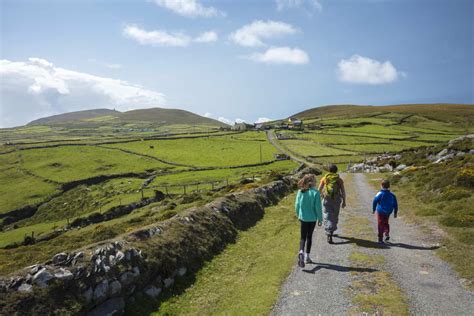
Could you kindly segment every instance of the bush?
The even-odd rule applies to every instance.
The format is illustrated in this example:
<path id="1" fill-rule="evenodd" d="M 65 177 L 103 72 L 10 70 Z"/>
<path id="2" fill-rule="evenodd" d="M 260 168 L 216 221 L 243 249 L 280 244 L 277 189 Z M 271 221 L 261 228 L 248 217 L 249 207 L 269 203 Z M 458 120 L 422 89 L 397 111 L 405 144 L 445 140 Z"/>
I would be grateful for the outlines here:
<path id="1" fill-rule="evenodd" d="M 470 166 L 469 166 L 462 168 L 458 173 L 456 177 L 456 183 L 457 185 L 466 187 L 470 188 L 474 187 L 474 167 Z"/>
<path id="2" fill-rule="evenodd" d="M 458 212 L 460 213 L 451 214 L 447 215 L 440 220 L 440 223 L 446 226 L 453 227 L 474 227 L 474 216 L 466 213 Z"/>
<path id="3" fill-rule="evenodd" d="M 441 195 L 442 196 L 436 200 L 445 201 L 457 200 L 465 198 L 470 197 L 472 193 L 468 190 L 463 189 L 459 188 L 449 188 Z"/>

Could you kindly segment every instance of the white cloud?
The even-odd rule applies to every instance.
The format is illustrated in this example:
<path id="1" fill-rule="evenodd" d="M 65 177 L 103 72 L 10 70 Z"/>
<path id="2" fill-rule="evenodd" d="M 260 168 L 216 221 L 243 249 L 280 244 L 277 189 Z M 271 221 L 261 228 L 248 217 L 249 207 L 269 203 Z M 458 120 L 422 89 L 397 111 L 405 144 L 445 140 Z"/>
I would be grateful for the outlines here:
<path id="1" fill-rule="evenodd" d="M 202 33 L 197 37 L 194 40 L 195 42 L 204 43 L 214 42 L 218 40 L 218 34 L 214 31 L 208 31 Z"/>
<path id="2" fill-rule="evenodd" d="M 269 64 L 286 64 L 301 65 L 309 63 L 309 58 L 308 54 L 304 51 L 298 48 L 282 47 L 273 47 L 268 49 L 262 53 L 254 53 L 246 57 L 246 58 L 256 62 L 259 62 Z"/>
<path id="3" fill-rule="evenodd" d="M 114 108 L 123 111 L 139 108 L 146 108 L 162 106 L 166 103 L 165 96 L 161 93 L 144 88 L 121 80 L 97 76 L 57 67 L 47 60 L 36 58 L 31 58 L 26 62 L 17 62 L 6 60 L 0 60 L 0 74 L 2 81 L 0 88 L 0 127 L 5 127 L 21 125 L 39 117 L 66 112 L 100 108 Z"/>
<path id="4" fill-rule="evenodd" d="M 245 25 L 239 29 L 229 35 L 230 40 L 239 45 L 249 47 L 263 46 L 265 45 L 263 41 L 265 39 L 269 39 L 279 37 L 284 35 L 293 34 L 299 31 L 291 25 L 283 22 L 275 21 L 268 20 L 268 21 L 257 20 L 250 24 Z"/>
<path id="5" fill-rule="evenodd" d="M 180 32 L 170 33 L 166 31 L 162 30 L 147 31 L 138 27 L 135 25 L 127 25 L 123 30 L 123 35 L 127 37 L 135 40 L 143 45 L 160 46 L 168 46 L 185 47 L 189 45 L 191 38 L 185 34 Z"/>
<path id="6" fill-rule="evenodd" d="M 234 122 L 231 120 L 223 117 L 219 117 L 217 120 L 226 124 L 230 125 L 234 125 Z"/>
<path id="7" fill-rule="evenodd" d="M 369 84 L 374 85 L 391 83 L 397 80 L 399 76 L 404 76 L 404 73 L 397 70 L 390 61 L 380 62 L 376 60 L 357 55 L 354 55 L 348 59 L 342 59 L 338 64 L 338 73 L 340 81 L 358 84 Z"/>
<path id="8" fill-rule="evenodd" d="M 207 118 L 212 118 L 213 114 L 212 116 L 212 113 L 206 112 L 203 116 Z"/>
<path id="9" fill-rule="evenodd" d="M 206 7 L 201 4 L 196 0 L 153 0 L 154 3 L 159 6 L 170 10 L 180 15 L 187 17 L 204 17 L 225 16 L 225 13 L 213 7 Z"/>
<path id="10" fill-rule="evenodd" d="M 285 9 L 289 9 L 300 8 L 308 10 L 313 10 L 322 11 L 322 6 L 319 0 L 275 0 L 275 2 L 277 6 L 277 11 L 281 11 Z"/>
<path id="11" fill-rule="evenodd" d="M 242 119 L 238 118 L 236 118 L 235 121 L 235 123 L 239 124 L 240 123 L 245 123 L 246 121 Z"/>
<path id="12" fill-rule="evenodd" d="M 273 121 L 272 119 L 264 117 L 261 117 L 257 119 L 255 123 L 263 123 Z"/>

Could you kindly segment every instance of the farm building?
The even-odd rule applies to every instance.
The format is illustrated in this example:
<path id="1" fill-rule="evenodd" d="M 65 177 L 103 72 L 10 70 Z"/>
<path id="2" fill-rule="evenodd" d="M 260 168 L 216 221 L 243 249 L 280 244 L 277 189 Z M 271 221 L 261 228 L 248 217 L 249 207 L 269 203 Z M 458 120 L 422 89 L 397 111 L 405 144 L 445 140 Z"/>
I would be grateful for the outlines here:
<path id="1" fill-rule="evenodd" d="M 254 125 L 245 123 L 246 122 L 241 122 L 243 123 L 236 123 L 232 128 L 232 130 L 237 131 L 244 131 L 254 129 Z"/>
<path id="2" fill-rule="evenodd" d="M 303 122 L 302 120 L 289 118 L 288 123 L 288 129 L 299 130 L 303 130 Z"/>

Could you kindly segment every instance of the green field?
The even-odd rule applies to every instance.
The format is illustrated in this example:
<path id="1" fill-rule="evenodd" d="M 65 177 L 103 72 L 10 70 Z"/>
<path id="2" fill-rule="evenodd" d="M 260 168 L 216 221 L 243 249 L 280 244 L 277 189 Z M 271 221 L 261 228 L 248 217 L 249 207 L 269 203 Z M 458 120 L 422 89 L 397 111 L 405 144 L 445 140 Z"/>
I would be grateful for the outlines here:
<path id="1" fill-rule="evenodd" d="M 335 163 L 344 169 L 346 164 L 361 161 L 370 156 L 381 153 L 394 153 L 412 148 L 427 147 L 446 142 L 459 136 L 474 132 L 472 121 L 472 107 L 461 105 L 440 105 L 426 106 L 419 106 L 420 114 L 407 106 L 377 107 L 338 106 L 317 108 L 295 115 L 303 119 L 305 127 L 303 131 L 288 130 L 279 132 L 285 139 L 279 141 L 282 145 L 295 154 L 305 157 L 313 162 L 325 165 L 329 163 Z M 393 112 L 386 111 L 391 108 Z"/>
<path id="2" fill-rule="evenodd" d="M 136 153 L 148 155 L 164 160 L 197 167 L 206 167 L 235 166 L 260 163 L 261 162 L 273 161 L 276 151 L 270 143 L 254 141 L 266 135 L 253 132 L 249 132 L 249 136 L 244 136 L 240 135 L 190 139 L 163 140 L 153 141 L 146 141 L 109 145 L 108 148 L 118 148 L 128 150 Z"/>
<path id="3" fill-rule="evenodd" d="M 117 206 L 137 202 L 144 198 L 153 197 L 156 189 L 171 194 L 170 203 L 179 204 L 182 194 L 224 194 L 216 191 L 225 187 L 238 185 L 242 179 L 247 178 L 257 181 L 264 181 L 270 172 L 287 173 L 298 166 L 289 160 L 273 162 L 276 151 L 266 138 L 266 134 L 262 132 L 233 133 L 223 132 L 204 133 L 195 126 L 173 125 L 170 129 L 186 129 L 190 133 L 181 135 L 176 139 L 142 140 L 129 141 L 141 134 L 130 133 L 122 138 L 107 136 L 107 126 L 92 133 L 88 127 L 71 129 L 90 134 L 86 137 L 75 137 L 47 134 L 53 132 L 72 133 L 63 127 L 45 127 L 37 126 L 23 127 L 13 131 L 14 137 L 3 131 L 2 137 L 12 139 L 18 136 L 18 143 L 3 145 L 14 152 L 0 155 L 0 192 L 3 198 L 0 208 L 0 214 L 29 205 L 40 205 L 34 215 L 4 226 L 0 234 L 0 247 L 22 242 L 26 236 L 41 237 L 58 229 L 62 229 L 78 218 L 83 218 L 95 213 L 103 213 Z M 106 180 L 94 185 L 80 185 L 62 193 L 60 185 L 74 181 L 109 175 L 119 175 L 116 179 Z M 136 211 L 121 218 L 124 223 L 138 215 Z M 155 178 L 143 188 L 144 182 L 149 177 Z M 114 144 L 101 144 L 112 139 Z M 264 164 L 251 167 L 238 166 L 258 164 Z M 195 170 L 196 166 L 207 170 Z M 137 175 L 130 178 L 129 172 Z M 108 226 L 108 222 L 98 224 Z M 73 233 L 66 232 L 64 237 Z M 17 252 L 13 249 L 4 251 Z M 21 133 L 25 138 L 19 138 Z M 33 148 L 40 146 L 48 148 Z"/>
<path id="4" fill-rule="evenodd" d="M 150 158 L 126 153 L 117 150 L 93 146 L 66 146 L 45 149 L 25 150 L 21 151 L 20 155 L 23 167 L 38 176 L 51 180 L 64 183 L 76 180 L 88 178 L 100 175 L 117 174 L 128 172 L 141 172 L 152 169 L 175 169 L 175 167 L 171 166 Z"/>

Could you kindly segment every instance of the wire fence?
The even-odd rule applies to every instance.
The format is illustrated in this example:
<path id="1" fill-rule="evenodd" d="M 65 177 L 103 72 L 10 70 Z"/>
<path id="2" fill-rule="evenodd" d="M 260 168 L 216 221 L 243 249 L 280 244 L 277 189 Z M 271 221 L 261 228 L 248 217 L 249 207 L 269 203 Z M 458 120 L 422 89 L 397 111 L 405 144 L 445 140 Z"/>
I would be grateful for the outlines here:
<path id="1" fill-rule="evenodd" d="M 181 184 L 173 183 L 161 183 L 148 185 L 146 189 L 156 191 L 154 190 L 159 190 L 167 195 L 172 194 L 188 194 L 196 192 L 204 192 L 217 190 L 227 186 L 239 183 L 243 181 L 250 180 L 254 181 L 260 178 L 258 175 L 250 175 L 252 176 L 228 177 L 218 179 L 206 181 L 189 182 Z"/>

